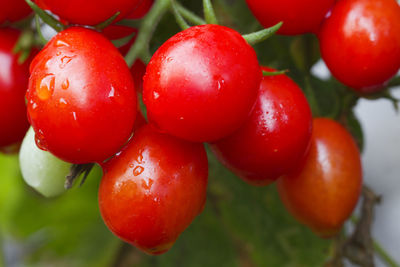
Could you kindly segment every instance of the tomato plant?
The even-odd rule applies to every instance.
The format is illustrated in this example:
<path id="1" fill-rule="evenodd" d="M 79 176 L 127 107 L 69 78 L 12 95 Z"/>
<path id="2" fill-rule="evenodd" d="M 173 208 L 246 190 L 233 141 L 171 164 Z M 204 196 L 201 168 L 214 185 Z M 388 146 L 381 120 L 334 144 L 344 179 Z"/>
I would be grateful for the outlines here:
<path id="1" fill-rule="evenodd" d="M 288 173 L 301 162 L 305 155 L 309 146 L 312 126 L 311 112 L 307 101 L 298 85 L 285 75 L 263 77 L 255 106 L 250 117 L 242 127 L 233 134 L 211 145 L 213 150 L 221 161 L 243 179 L 251 184 L 260 185 L 267 185 L 283 175 Z M 275 71 L 264 66 L 263 70 L 270 71 Z"/>
<path id="2" fill-rule="evenodd" d="M 128 139 L 132 132 L 136 114 L 136 94 L 129 69 L 117 49 L 106 39 L 100 34 L 88 29 L 74 27 L 57 34 L 36 57 L 32 62 L 29 88 L 27 93 L 28 105 L 28 114 L 32 125 L 35 130 L 38 143 L 40 147 L 49 151 L 61 159 L 74 163 L 101 162 L 115 154 L 118 150 Z"/>
<path id="3" fill-rule="evenodd" d="M 298 220 L 311 228 L 314 232 L 323 237 L 331 237 L 339 232 L 344 222 L 351 214 L 356 205 L 360 195 L 362 182 L 362 170 L 359 150 L 352 137 L 343 126 L 332 120 L 321 118 L 316 118 L 313 122 L 313 132 L 311 142 L 311 147 L 303 166 L 290 174 L 285 176 L 278 181 L 278 186 L 280 197 L 287 208 Z"/>
<path id="4" fill-rule="evenodd" d="M 338 1 L 332 11 L 331 15 L 324 24 L 319 34 L 320 44 L 322 57 L 333 75 L 342 83 L 364 93 L 369 93 L 381 90 L 386 82 L 396 74 L 400 67 L 400 8 L 398 4 L 395 0 L 350 0 L 348 1 Z"/>
<path id="5" fill-rule="evenodd" d="M 191 143 L 157 132 L 150 124 L 140 129 L 122 152 L 103 165 L 104 175 L 102 179 L 99 191 L 99 203 L 101 213 L 106 224 L 117 236 L 150 254 L 160 254 L 169 250 L 179 235 L 203 209 L 205 203 L 208 172 L 208 166 L 206 153 L 202 144 Z"/>
<path id="6" fill-rule="evenodd" d="M 278 1 L 270 0 L 246 0 L 249 7 L 260 23 L 265 27 L 269 27 L 283 20 L 283 26 L 279 29 L 278 33 L 288 35 L 302 34 L 312 32 L 317 32 L 323 20 L 336 1 L 334 0 L 287 0 L 282 0 Z"/>
<path id="7" fill-rule="evenodd" d="M 29 125 L 26 115 L 26 110 L 24 98 L 29 77 L 29 66 L 30 58 L 22 64 L 18 63 L 19 54 L 14 54 L 12 51 L 20 35 L 19 31 L 9 28 L 2 28 L 0 31 L 0 122 L 2 126 L 2 130 L 0 132 L 0 147 L 8 146 L 21 141 L 28 129 Z"/>
<path id="8" fill-rule="evenodd" d="M 255 52 L 237 32 L 224 26 L 212 25 L 202 25 L 190 28 L 177 34 L 164 43 L 153 56 L 147 68 L 144 78 L 143 98 L 148 111 L 149 121 L 156 124 L 161 130 L 178 137 L 189 140 L 203 142 L 217 140 L 230 134 L 238 128 L 248 117 L 255 101 L 261 78 L 261 72 Z"/>

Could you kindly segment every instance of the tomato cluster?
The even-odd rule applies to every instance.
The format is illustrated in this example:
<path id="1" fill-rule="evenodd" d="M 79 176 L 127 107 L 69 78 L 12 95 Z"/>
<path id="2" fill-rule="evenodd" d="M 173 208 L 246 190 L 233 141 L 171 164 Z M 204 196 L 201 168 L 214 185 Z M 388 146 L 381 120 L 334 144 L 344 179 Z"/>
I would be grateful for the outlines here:
<path id="1" fill-rule="evenodd" d="M 34 178 L 41 172 L 38 165 L 31 166 L 26 162 L 43 159 L 55 168 L 66 168 L 65 162 L 77 164 L 99 163 L 104 173 L 99 190 L 99 207 L 105 223 L 115 235 L 150 254 L 160 254 L 169 250 L 178 237 L 202 211 L 205 204 L 208 178 L 208 161 L 203 142 L 207 142 L 220 161 L 243 180 L 252 185 L 263 186 L 278 181 L 279 192 L 285 205 L 299 220 L 325 238 L 337 233 L 356 205 L 362 182 L 360 155 L 356 144 L 346 129 L 333 120 L 320 118 L 313 120 L 310 107 L 300 87 L 285 74 L 260 65 L 255 51 L 238 32 L 228 27 L 212 24 L 193 26 L 174 35 L 157 49 L 147 67 L 139 60 L 129 69 L 122 55 L 127 53 L 135 38 L 118 50 L 109 40 L 118 39 L 137 33 L 135 28 L 112 24 L 100 32 L 80 25 L 98 25 L 119 12 L 116 21 L 126 18 L 141 18 L 149 9 L 153 1 L 118 0 L 114 1 L 64 1 L 42 0 L 37 2 L 71 26 L 55 35 L 33 59 L 28 73 L 29 58 L 24 64 L 17 64 L 17 56 L 11 52 L 20 34 L 12 29 L 0 29 L 0 120 L 7 130 L 0 133 L 0 147 L 8 146 L 21 141 L 29 126 L 26 117 L 26 111 L 32 128 L 23 143 L 20 156 L 23 175 L 29 184 L 48 197 L 64 192 L 57 180 L 57 190 L 50 189 Z M 335 76 L 345 84 L 363 92 L 370 92 L 383 85 L 400 68 L 400 8 L 394 0 L 288 1 L 246 1 L 265 27 L 284 21 L 280 34 L 317 33 L 320 39 L 322 56 Z M 137 97 L 142 91 L 143 86 L 143 101 L 147 109 L 148 123 L 138 109 Z M 48 169 L 43 175 L 54 176 L 54 169 Z M 33 134 L 40 150 L 33 148 Z M 27 112 L 24 103 L 24 94 L 27 101 Z M 263 77 L 263 72 L 272 74 Z"/>

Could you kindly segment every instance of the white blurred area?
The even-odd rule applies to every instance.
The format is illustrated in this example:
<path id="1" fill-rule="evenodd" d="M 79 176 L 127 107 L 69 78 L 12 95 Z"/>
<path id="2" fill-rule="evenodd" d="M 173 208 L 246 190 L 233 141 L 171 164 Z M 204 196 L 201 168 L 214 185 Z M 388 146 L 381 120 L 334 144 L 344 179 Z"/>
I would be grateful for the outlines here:
<path id="1" fill-rule="evenodd" d="M 376 193 L 383 196 L 383 201 L 380 205 L 376 207 L 375 220 L 373 226 L 373 236 L 390 255 L 395 260 L 400 263 L 400 174 L 400 113 L 397 113 L 391 102 L 385 99 L 373 100 L 360 99 L 355 109 L 356 116 L 359 118 L 364 132 L 365 144 L 364 151 L 362 157 L 365 183 L 369 185 Z M 313 74 L 325 80 L 330 77 L 329 71 L 323 62 L 319 61 L 312 69 Z M 393 96 L 400 99 L 400 87 L 391 89 Z M 386 266 L 386 265 L 377 260 L 377 266 Z"/>

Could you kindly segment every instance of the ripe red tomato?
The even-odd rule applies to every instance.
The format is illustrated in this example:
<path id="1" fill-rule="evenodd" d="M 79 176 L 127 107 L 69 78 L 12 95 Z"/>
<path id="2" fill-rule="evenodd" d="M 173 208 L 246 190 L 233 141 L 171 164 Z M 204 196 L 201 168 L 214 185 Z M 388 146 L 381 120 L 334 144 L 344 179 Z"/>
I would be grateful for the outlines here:
<path id="1" fill-rule="evenodd" d="M 123 58 L 116 48 L 105 38 L 97 32 L 83 28 L 73 27 L 57 34 L 36 57 L 31 65 L 31 75 L 27 94 L 28 104 L 28 116 L 35 131 L 38 144 L 41 148 L 48 150 L 56 156 L 66 161 L 74 163 L 102 162 L 117 152 L 128 139 L 132 132 L 137 109 L 136 94 L 130 72 Z"/>
<path id="2" fill-rule="evenodd" d="M 222 162 L 244 180 L 253 185 L 267 185 L 274 181 L 282 175 L 286 174 L 301 163 L 309 148 L 312 126 L 312 118 L 310 108 L 306 99 L 298 85 L 285 75 L 263 77 L 255 106 L 250 117 L 242 127 L 233 134 L 211 145 L 213 150 Z M 269 68 L 262 68 L 268 71 L 275 71 Z"/>
<path id="3" fill-rule="evenodd" d="M 319 31 L 318 30 L 321 24 L 326 15 L 334 4 L 336 0 L 282 0 L 278 1 L 274 0 L 246 0 L 249 7 L 260 23 L 265 27 L 270 27 L 283 20 L 283 24 L 278 33 L 286 35 L 293 35 Z"/>
<path id="4" fill-rule="evenodd" d="M 24 0 L 8 0 L 6 1 L 2 1 L 1 4 L 2 4 L 0 14 L 0 24 L 6 21 L 14 22 L 22 19 L 26 17 L 33 12 L 32 11 L 31 9 Z"/>
<path id="5" fill-rule="evenodd" d="M 400 8 L 398 3 L 394 0 L 340 0 L 332 10 L 332 14 L 323 25 L 319 34 L 321 53 L 323 58 L 333 75 L 341 82 L 361 92 L 367 93 L 378 91 L 386 81 L 396 74 L 400 67 Z"/>
<path id="6" fill-rule="evenodd" d="M 156 51 L 147 67 L 144 79 L 143 92 L 144 102 L 148 110 L 148 118 L 162 130 L 175 136 L 192 141 L 204 142 L 217 140 L 230 134 L 241 126 L 248 117 L 254 104 L 262 75 L 254 49 L 245 41 L 239 33 L 227 27 L 215 25 L 200 25 L 188 29 L 177 34 L 168 40 Z"/>
<path id="7" fill-rule="evenodd" d="M 0 121 L 2 129 L 0 132 L 0 147 L 8 146 L 21 141 L 25 135 L 26 131 L 28 130 L 29 124 L 26 116 L 25 95 L 29 77 L 29 59 L 22 64 L 18 63 L 19 54 L 13 54 L 12 51 L 19 37 L 20 32 L 16 30 L 8 28 L 2 28 L 0 31 Z"/>
<path id="8" fill-rule="evenodd" d="M 310 151 L 303 166 L 297 171 L 278 180 L 278 186 L 280 197 L 287 208 L 298 220 L 311 228 L 314 232 L 323 237 L 330 237 L 338 233 L 344 222 L 351 214 L 356 205 L 361 191 L 362 179 L 362 170 L 359 151 L 351 135 L 339 124 L 333 120 L 321 118 L 318 118 L 313 120 L 313 132 Z"/>
<path id="9" fill-rule="evenodd" d="M 185 230 L 196 216 L 203 210 L 206 198 L 206 191 L 208 176 L 208 165 L 206 153 L 202 144 L 192 143 L 158 132 L 150 125 L 146 125 L 138 131 L 122 151 L 103 166 L 104 175 L 99 188 L 99 205 L 102 216 L 106 224 L 116 236 L 150 254 L 160 254 L 169 250 L 181 232 Z"/>
<path id="10" fill-rule="evenodd" d="M 139 4 L 135 8 L 132 13 L 125 18 L 130 19 L 139 19 L 146 15 L 148 13 L 152 6 L 154 1 L 152 0 L 141 0 Z"/>
<path id="11" fill-rule="evenodd" d="M 57 15 L 62 19 L 74 24 L 89 25 L 95 25 L 105 21 L 114 15 L 119 11 L 120 13 L 117 20 L 121 19 L 132 13 L 135 9 L 141 5 L 141 0 L 112 0 L 114 1 L 98 0 L 41 0 L 42 4 L 48 8 L 53 13 Z"/>

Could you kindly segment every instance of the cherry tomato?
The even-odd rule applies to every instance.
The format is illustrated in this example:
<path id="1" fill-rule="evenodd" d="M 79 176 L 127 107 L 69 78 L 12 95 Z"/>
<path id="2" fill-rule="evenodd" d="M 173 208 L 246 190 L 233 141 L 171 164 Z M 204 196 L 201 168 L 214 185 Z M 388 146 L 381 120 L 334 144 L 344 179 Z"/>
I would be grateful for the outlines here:
<path id="1" fill-rule="evenodd" d="M 48 8 L 53 13 L 57 15 L 62 19 L 74 24 L 89 25 L 96 25 L 107 20 L 118 12 L 121 12 L 117 19 L 117 21 L 125 17 L 134 11 L 134 10 L 141 5 L 141 0 L 112 0 L 114 1 L 101 0 L 41 0 L 42 4 Z"/>
<path id="2" fill-rule="evenodd" d="M 66 161 L 76 163 L 101 162 L 115 154 L 128 139 L 132 132 L 137 109 L 136 94 L 130 72 L 122 56 L 112 44 L 99 33 L 84 28 L 72 27 L 56 35 L 36 57 L 31 65 L 31 75 L 27 94 L 28 104 L 28 115 L 35 131 L 39 147 L 48 150 L 56 156 Z"/>
<path id="3" fill-rule="evenodd" d="M 332 11 L 332 15 L 328 18 L 321 29 L 319 36 L 322 57 L 330 70 L 335 77 L 344 84 L 364 93 L 368 93 L 378 91 L 390 78 L 396 74 L 400 67 L 400 8 L 398 3 L 394 0 L 340 0 L 336 5 Z"/>
<path id="4" fill-rule="evenodd" d="M 292 35 L 308 33 L 317 31 L 326 15 L 335 3 L 335 0 L 282 0 L 278 1 L 274 0 L 246 0 L 249 7 L 260 23 L 265 27 L 270 27 L 282 21 L 284 22 L 278 33 L 286 35 Z"/>
<path id="5" fill-rule="evenodd" d="M 306 99 L 298 85 L 285 75 L 263 77 L 255 106 L 250 117 L 242 127 L 233 134 L 217 142 L 212 145 L 213 150 L 221 161 L 244 180 L 253 185 L 267 185 L 283 175 L 288 173 L 302 161 L 309 147 L 312 127 L 312 118 L 310 109 Z M 262 68 L 267 71 L 275 71 L 269 68 Z"/>
<path id="6" fill-rule="evenodd" d="M 29 77 L 29 64 L 30 60 L 25 61 L 22 65 L 18 63 L 19 54 L 14 54 L 12 51 L 19 37 L 20 32 L 16 30 L 8 28 L 2 28 L 0 31 L 0 120 L 2 129 L 0 132 L 0 147 L 5 147 L 20 142 L 23 138 L 29 127 L 29 124 L 26 116 L 25 95 Z"/>
<path id="7" fill-rule="evenodd" d="M 278 181 L 278 186 L 280 197 L 287 208 L 298 220 L 311 228 L 314 232 L 323 237 L 330 237 L 338 233 L 344 222 L 351 214 L 356 205 L 361 191 L 362 179 L 362 170 L 359 151 L 351 135 L 339 124 L 333 120 L 321 118 L 318 118 L 313 120 L 313 131 L 310 151 L 303 166 L 298 170 L 289 175 L 285 176 Z"/>
<path id="8" fill-rule="evenodd" d="M 35 141 L 35 134 L 32 128 L 30 128 L 23 141 L 19 155 L 19 159 L 22 176 L 26 183 L 45 197 L 54 197 L 60 195 L 65 192 L 64 184 L 66 177 L 69 173 L 71 164 L 63 161 L 57 158 L 50 153 L 42 150 L 37 147 Z"/>
<path id="9" fill-rule="evenodd" d="M 154 1 L 152 0 L 141 0 L 139 4 L 135 8 L 132 13 L 125 18 L 130 19 L 139 19 L 143 17 L 148 13 L 152 6 Z"/>
<path id="10" fill-rule="evenodd" d="M 32 13 L 31 9 L 24 0 L 8 0 L 6 1 L 2 1 L 1 5 L 2 3 L 0 14 L 0 24 L 6 21 L 14 22 L 22 19 L 26 17 Z"/>
<path id="11" fill-rule="evenodd" d="M 208 165 L 206 153 L 202 144 L 192 143 L 158 132 L 150 125 L 146 125 L 138 131 L 123 150 L 103 166 L 104 175 L 99 188 L 99 205 L 102 216 L 106 224 L 116 236 L 150 254 L 160 254 L 169 250 L 181 232 L 185 230 L 196 216 L 203 210 L 206 198 L 206 191 L 208 176 Z"/>
<path id="12" fill-rule="evenodd" d="M 188 29 L 177 34 L 168 40 L 156 51 L 147 67 L 144 79 L 143 92 L 144 102 L 148 110 L 148 118 L 162 130 L 175 136 L 192 141 L 206 142 L 218 140 L 230 134 L 241 126 L 248 117 L 254 104 L 262 75 L 254 49 L 245 41 L 239 33 L 227 27 L 215 25 L 200 25 Z"/>

